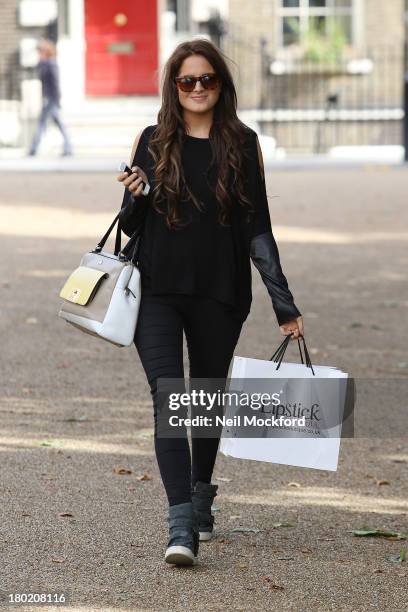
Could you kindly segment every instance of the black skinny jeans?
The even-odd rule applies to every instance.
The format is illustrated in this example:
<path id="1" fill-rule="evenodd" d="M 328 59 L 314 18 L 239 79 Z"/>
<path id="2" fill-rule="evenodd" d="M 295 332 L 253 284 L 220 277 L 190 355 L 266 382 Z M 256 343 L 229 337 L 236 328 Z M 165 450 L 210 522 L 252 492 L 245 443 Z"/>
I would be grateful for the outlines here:
<path id="1" fill-rule="evenodd" d="M 191 437 L 192 453 L 187 437 L 164 438 L 157 435 L 157 378 L 184 378 L 183 355 L 183 329 L 185 334 L 188 350 L 190 371 L 189 378 L 219 378 L 226 379 L 231 360 L 242 329 L 243 319 L 231 307 L 211 298 L 178 294 L 154 295 L 142 291 L 142 294 L 134 341 L 149 384 L 153 401 L 154 415 L 154 438 L 156 458 L 170 506 L 191 501 L 191 488 L 198 481 L 210 483 L 219 444 L 219 437 Z"/>

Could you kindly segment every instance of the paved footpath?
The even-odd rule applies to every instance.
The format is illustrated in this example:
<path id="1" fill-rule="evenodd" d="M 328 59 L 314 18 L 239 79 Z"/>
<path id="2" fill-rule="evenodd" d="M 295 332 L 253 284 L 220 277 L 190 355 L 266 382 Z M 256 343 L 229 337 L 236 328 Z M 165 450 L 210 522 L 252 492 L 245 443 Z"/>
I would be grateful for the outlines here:
<path id="1" fill-rule="evenodd" d="M 351 530 L 364 526 L 407 532 L 407 383 L 408 248 L 407 167 L 368 166 L 357 168 L 277 168 L 268 174 L 271 216 L 285 274 L 305 321 L 305 336 L 314 364 L 336 365 L 355 377 L 357 386 L 356 438 L 343 440 L 338 472 L 329 472 L 234 459 L 218 454 L 214 480 L 219 486 L 216 517 L 217 539 L 200 547 L 200 565 L 188 569 L 169 567 L 162 561 L 167 541 L 166 501 L 154 454 L 150 394 L 135 347 L 119 349 L 80 333 L 58 318 L 59 290 L 84 253 L 96 245 L 121 203 L 122 190 L 113 173 L 0 173 L 0 233 L 1 435 L 0 526 L 1 574 L 0 593 L 65 593 L 68 603 L 60 610 L 231 611 L 265 610 L 357 612 L 407 610 L 407 562 L 395 563 L 386 558 L 407 547 L 407 541 L 352 536 Z M 253 268 L 253 306 L 235 354 L 268 359 L 282 339 L 266 290 Z M 297 347 L 293 344 L 285 354 L 298 361 Z M 247 532 L 231 532 L 236 527 L 255 529 Z M 2 602 L 4 609 L 19 608 Z"/>

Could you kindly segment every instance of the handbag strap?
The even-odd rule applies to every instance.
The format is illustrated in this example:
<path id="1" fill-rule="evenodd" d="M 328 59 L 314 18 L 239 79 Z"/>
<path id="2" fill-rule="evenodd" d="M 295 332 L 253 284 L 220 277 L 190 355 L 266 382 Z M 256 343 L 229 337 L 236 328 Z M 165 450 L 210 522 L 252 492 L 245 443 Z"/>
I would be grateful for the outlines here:
<path id="1" fill-rule="evenodd" d="M 130 257 L 126 256 L 131 261 L 136 265 L 136 255 L 139 248 L 142 235 L 141 231 L 136 231 L 131 237 L 127 244 L 126 243 L 126 248 L 130 249 L 133 243 L 132 241 L 134 241 L 134 245 L 132 253 Z"/>
<path id="2" fill-rule="evenodd" d="M 270 360 L 278 363 L 276 370 L 278 370 L 282 362 L 284 354 L 291 338 L 292 334 L 288 334 L 282 342 L 281 344 L 272 356 Z M 305 363 L 306 367 L 310 367 L 312 371 L 313 375 L 315 375 L 309 353 L 306 344 L 305 340 L 303 335 L 299 337 L 302 339 L 305 356 L 305 362 L 302 355 L 300 343 L 300 339 L 298 337 L 298 345 L 302 364 Z"/>
<path id="3" fill-rule="evenodd" d="M 111 233 L 114 226 L 119 219 L 119 212 L 115 217 L 113 221 L 108 229 L 100 241 L 95 248 L 95 252 L 100 252 L 105 245 Z M 118 255 L 121 249 L 121 230 L 119 222 L 118 224 L 115 242 L 115 250 L 113 254 Z"/>
<path id="4" fill-rule="evenodd" d="M 115 240 L 115 244 L 114 255 L 117 256 L 121 253 L 121 233 L 122 229 L 120 223 L 120 212 L 115 217 L 108 229 L 100 241 L 95 248 L 93 252 L 99 253 L 104 247 L 116 223 L 118 222 Z M 131 260 L 133 263 L 138 248 L 140 244 L 141 232 L 142 231 L 138 230 L 131 236 L 129 243 L 130 245 L 132 240 L 135 240 L 135 244 L 133 250 Z"/>

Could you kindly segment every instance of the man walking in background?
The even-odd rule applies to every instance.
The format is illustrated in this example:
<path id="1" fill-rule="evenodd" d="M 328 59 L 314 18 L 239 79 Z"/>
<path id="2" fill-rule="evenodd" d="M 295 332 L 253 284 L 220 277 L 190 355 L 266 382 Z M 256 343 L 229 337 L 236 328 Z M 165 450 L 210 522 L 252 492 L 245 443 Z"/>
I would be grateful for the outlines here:
<path id="1" fill-rule="evenodd" d="M 72 147 L 67 132 L 60 115 L 60 96 L 59 75 L 58 66 L 56 62 L 56 46 L 52 41 L 45 39 L 40 41 L 37 47 L 40 56 L 40 60 L 38 66 L 39 76 L 42 86 L 42 92 L 43 104 L 37 129 L 32 142 L 28 155 L 32 156 L 36 155 L 39 144 L 45 132 L 47 124 L 48 117 L 51 117 L 63 136 L 63 149 L 62 156 L 68 156 L 72 155 Z"/>

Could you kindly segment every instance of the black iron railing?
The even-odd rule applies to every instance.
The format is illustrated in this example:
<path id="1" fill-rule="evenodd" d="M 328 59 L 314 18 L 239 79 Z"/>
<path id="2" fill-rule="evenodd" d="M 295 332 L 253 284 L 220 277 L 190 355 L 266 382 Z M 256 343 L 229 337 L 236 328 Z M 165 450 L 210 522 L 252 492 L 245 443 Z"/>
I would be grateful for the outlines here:
<path id="1" fill-rule="evenodd" d="M 227 32 L 222 39 L 222 49 L 233 61 L 233 71 L 238 93 L 239 109 L 247 111 L 246 116 L 257 122 L 264 133 L 275 137 L 278 145 L 290 151 L 309 153 L 322 153 L 335 146 L 360 145 L 398 145 L 402 143 L 404 57 L 402 48 L 393 45 L 379 46 L 346 54 L 334 63 L 305 61 L 301 59 L 283 59 L 268 52 L 268 40 L 250 41 Z"/>

